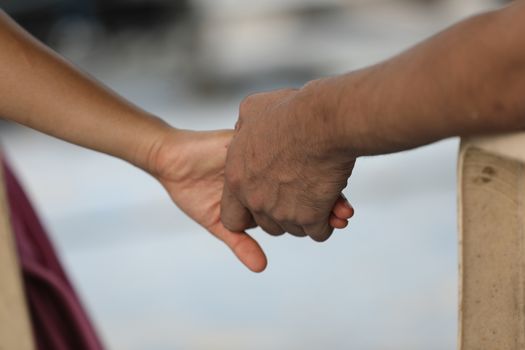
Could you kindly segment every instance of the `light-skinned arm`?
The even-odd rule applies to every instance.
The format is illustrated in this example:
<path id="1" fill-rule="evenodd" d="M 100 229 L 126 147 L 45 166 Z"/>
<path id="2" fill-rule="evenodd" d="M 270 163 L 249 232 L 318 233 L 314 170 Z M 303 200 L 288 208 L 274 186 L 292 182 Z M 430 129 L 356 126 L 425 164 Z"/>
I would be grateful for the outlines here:
<path id="1" fill-rule="evenodd" d="M 4 13 L 0 11 L 0 116 L 4 118 L 78 145 L 102 152 L 125 160 L 154 176 L 164 187 L 174 202 L 189 216 L 226 244 L 249 269 L 258 272 L 265 269 L 267 261 L 264 253 L 256 241 L 242 230 L 233 232 L 225 228 L 220 220 L 220 202 L 223 189 L 226 152 L 233 134 L 232 130 L 197 132 L 173 128 L 163 121 L 132 104 L 84 73 L 39 42 L 21 28 Z M 341 198 L 334 210 L 333 227 L 345 227 L 353 209 Z"/>
<path id="2" fill-rule="evenodd" d="M 163 121 L 132 104 L 84 73 L 39 42 L 21 28 L 4 13 L 0 11 L 0 116 L 7 119 L 72 143 L 123 159 L 153 175 L 165 188 L 175 203 L 188 215 L 228 245 L 242 262 L 253 271 L 262 271 L 266 265 L 266 257 L 258 244 L 245 233 L 234 233 L 224 228 L 219 219 L 225 156 L 233 131 L 194 132 L 173 128 Z"/>

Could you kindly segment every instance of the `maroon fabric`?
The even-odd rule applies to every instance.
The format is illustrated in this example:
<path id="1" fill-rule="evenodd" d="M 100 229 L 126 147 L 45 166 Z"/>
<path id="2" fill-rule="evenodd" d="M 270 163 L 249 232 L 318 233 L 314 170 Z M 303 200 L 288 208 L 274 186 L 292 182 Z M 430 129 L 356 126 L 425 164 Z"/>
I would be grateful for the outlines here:
<path id="1" fill-rule="evenodd" d="M 70 283 L 39 220 L 22 188 L 7 165 L 3 163 L 7 193 L 11 211 L 11 219 L 22 269 L 25 290 L 31 316 L 34 335 L 38 350 L 101 350 L 103 347 L 96 333 Z"/>

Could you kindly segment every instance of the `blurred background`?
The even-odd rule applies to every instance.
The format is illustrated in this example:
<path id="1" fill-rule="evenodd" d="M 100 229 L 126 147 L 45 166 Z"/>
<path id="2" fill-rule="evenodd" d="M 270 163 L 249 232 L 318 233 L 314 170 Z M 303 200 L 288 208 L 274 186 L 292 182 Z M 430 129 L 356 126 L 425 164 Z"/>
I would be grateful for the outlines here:
<path id="1" fill-rule="evenodd" d="M 121 161 L 76 147 L 19 126 L 4 123 L 0 125 L 0 139 L 42 217 L 79 292 L 109 349 L 142 350 L 206 350 L 210 349 L 291 350 L 348 349 L 365 350 L 439 350 L 455 348 L 457 321 L 457 252 L 455 174 L 458 140 L 448 140 L 416 150 L 388 156 L 360 159 L 345 193 L 357 211 L 347 230 L 337 231 L 331 240 L 322 244 L 291 237 L 270 237 L 257 230 L 252 232 L 267 252 L 270 263 L 267 271 L 259 275 L 247 272 L 221 243 L 184 216 L 150 177 Z M 200 129 L 233 128 L 242 97 L 256 91 L 301 85 L 312 78 L 346 72 L 387 58 L 465 16 L 502 5 L 503 1 L 479 0 L 272 0 L 261 1 L 217 0 L 0 0 L 0 6 L 25 28 L 86 71 L 142 107 L 183 128 Z"/>

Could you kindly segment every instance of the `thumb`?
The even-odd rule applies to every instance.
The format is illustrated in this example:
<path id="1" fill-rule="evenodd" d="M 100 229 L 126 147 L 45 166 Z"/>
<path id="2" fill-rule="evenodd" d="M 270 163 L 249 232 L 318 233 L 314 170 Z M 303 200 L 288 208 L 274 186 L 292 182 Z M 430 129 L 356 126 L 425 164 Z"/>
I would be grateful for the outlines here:
<path id="1" fill-rule="evenodd" d="M 226 184 L 224 186 L 221 203 L 221 221 L 226 228 L 234 232 L 241 232 L 250 228 L 256 227 L 255 222 L 250 212 L 234 195 Z"/>
<path id="2" fill-rule="evenodd" d="M 226 229 L 222 223 L 218 222 L 215 226 L 210 229 L 211 233 L 224 242 L 233 252 L 242 263 L 249 269 L 254 272 L 260 272 L 264 271 L 267 265 L 267 259 L 265 253 L 257 242 L 251 236 L 244 232 L 233 232 Z"/>

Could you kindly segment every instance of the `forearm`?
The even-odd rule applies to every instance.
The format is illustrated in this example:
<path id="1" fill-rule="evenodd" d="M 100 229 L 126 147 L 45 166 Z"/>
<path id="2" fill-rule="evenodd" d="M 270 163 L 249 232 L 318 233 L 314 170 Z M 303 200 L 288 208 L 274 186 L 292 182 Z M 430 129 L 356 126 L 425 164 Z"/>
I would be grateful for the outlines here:
<path id="1" fill-rule="evenodd" d="M 149 154 L 154 151 L 157 140 L 168 129 L 165 123 L 128 102 L 78 70 L 52 51 L 34 39 L 0 11 L 0 116 L 64 140 L 124 159 L 142 168 L 147 170 Z"/>
<path id="2" fill-rule="evenodd" d="M 515 131 L 525 128 L 525 48 L 522 44 L 525 27 L 525 6 L 521 1 L 507 8 L 468 19 L 435 36 L 398 56 L 372 67 L 343 76 L 321 80 L 304 89 L 317 89 L 318 101 L 334 116 L 337 127 L 339 144 L 350 147 L 360 155 L 394 152 L 415 147 L 449 137 Z"/>

